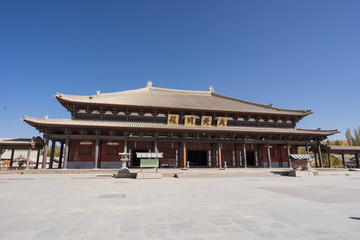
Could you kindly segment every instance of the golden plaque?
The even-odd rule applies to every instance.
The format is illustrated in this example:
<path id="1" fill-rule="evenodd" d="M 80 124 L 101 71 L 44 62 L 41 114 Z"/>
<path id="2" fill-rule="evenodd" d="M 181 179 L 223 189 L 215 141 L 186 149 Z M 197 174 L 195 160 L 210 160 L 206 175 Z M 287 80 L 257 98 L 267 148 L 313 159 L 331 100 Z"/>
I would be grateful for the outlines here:
<path id="1" fill-rule="evenodd" d="M 218 117 L 217 120 L 217 127 L 226 127 L 227 125 L 227 121 L 228 121 L 227 117 Z"/>
<path id="2" fill-rule="evenodd" d="M 211 126 L 212 121 L 212 117 L 210 116 L 202 116 L 201 121 L 201 126 Z"/>
<path id="3" fill-rule="evenodd" d="M 179 121 L 179 115 L 177 114 L 168 114 L 168 118 L 167 123 L 169 125 L 178 125 Z"/>
<path id="4" fill-rule="evenodd" d="M 196 116 L 194 115 L 185 115 L 185 120 L 184 125 L 187 126 L 195 126 L 196 118 Z"/>

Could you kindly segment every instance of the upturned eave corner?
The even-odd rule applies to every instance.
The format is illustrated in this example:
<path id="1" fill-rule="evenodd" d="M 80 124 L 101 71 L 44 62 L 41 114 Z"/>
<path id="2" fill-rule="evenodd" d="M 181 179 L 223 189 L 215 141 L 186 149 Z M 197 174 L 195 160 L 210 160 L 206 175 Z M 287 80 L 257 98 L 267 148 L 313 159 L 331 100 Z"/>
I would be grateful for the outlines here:
<path id="1" fill-rule="evenodd" d="M 306 116 L 309 115 L 313 114 L 314 112 L 310 109 L 306 110 L 305 109 Z"/>
<path id="2" fill-rule="evenodd" d="M 55 98 L 61 98 L 63 94 L 62 94 L 58 92 L 57 92 L 52 96 Z"/>

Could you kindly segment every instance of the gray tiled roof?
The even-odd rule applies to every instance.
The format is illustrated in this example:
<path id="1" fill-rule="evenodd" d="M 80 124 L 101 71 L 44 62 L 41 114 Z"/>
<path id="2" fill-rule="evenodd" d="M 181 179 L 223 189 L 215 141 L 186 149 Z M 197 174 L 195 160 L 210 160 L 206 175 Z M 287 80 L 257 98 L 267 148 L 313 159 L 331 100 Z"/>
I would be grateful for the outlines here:
<path id="1" fill-rule="evenodd" d="M 328 145 L 330 148 L 330 150 L 343 151 L 359 151 L 360 153 L 360 146 L 344 146 L 332 145 Z"/>
<path id="2" fill-rule="evenodd" d="M 0 138 L 0 145 L 29 145 L 30 147 L 32 140 L 33 139 L 22 138 Z"/>
<path id="3" fill-rule="evenodd" d="M 156 130 L 179 131 L 192 131 L 215 132 L 248 133 L 264 133 L 287 134 L 293 134 L 308 135 L 306 134 L 326 136 L 334 134 L 339 132 L 336 130 L 312 130 L 304 129 L 282 128 L 258 127 L 243 127 L 237 126 L 219 127 L 213 126 L 207 127 L 197 126 L 169 125 L 161 123 L 153 123 L 131 122 L 112 121 L 106 120 L 89 120 L 67 119 L 52 119 L 36 118 L 24 116 L 22 120 L 32 126 L 67 127 L 86 127 L 95 128 L 130 129 L 141 129 Z"/>
<path id="4" fill-rule="evenodd" d="M 248 113 L 263 114 L 282 115 L 299 116 L 303 117 L 312 113 L 311 110 L 293 110 L 276 108 L 271 105 L 267 105 L 250 102 L 221 95 L 214 92 L 212 87 L 210 91 L 194 91 L 178 90 L 159 88 L 148 86 L 149 87 L 134 90 L 110 93 L 100 93 L 95 95 L 87 96 L 68 95 L 64 94 L 56 93 L 54 97 L 65 106 L 66 102 L 87 104 L 135 107 L 160 108 L 167 109 L 194 110 L 237 113 Z"/>

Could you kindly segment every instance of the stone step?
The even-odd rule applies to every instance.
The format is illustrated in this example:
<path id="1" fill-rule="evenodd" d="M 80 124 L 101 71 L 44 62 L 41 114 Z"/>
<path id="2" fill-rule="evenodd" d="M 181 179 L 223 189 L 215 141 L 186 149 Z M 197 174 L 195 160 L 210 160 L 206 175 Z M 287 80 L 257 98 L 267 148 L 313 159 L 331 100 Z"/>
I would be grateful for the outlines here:
<path id="1" fill-rule="evenodd" d="M 244 172 L 228 172 L 208 173 L 198 173 L 196 172 L 186 173 L 180 172 L 182 173 L 177 173 L 173 176 L 179 178 L 226 178 L 245 177 L 274 177 L 278 176 L 273 174 L 274 173 L 266 172 L 258 172 L 254 173 Z"/>
<path id="2" fill-rule="evenodd" d="M 162 173 L 160 172 L 138 172 L 136 176 L 136 179 L 162 179 L 163 177 Z"/>

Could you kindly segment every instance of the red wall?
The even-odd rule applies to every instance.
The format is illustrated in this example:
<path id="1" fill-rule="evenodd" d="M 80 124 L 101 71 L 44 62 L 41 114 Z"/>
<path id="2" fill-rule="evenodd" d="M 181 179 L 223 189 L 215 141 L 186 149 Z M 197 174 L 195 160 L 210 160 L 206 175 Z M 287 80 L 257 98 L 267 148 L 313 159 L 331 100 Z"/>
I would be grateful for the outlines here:
<path id="1" fill-rule="evenodd" d="M 96 141 L 94 140 L 74 140 L 73 159 L 74 162 L 93 162 L 95 157 L 95 147 Z M 124 150 L 124 142 L 122 141 L 109 141 L 103 140 L 105 141 L 100 141 L 100 146 L 99 150 L 101 155 L 100 156 L 100 161 L 104 162 L 105 161 L 119 161 L 120 159 L 119 155 L 107 155 L 107 143 L 110 142 L 119 142 L 118 148 L 118 152 L 123 152 Z M 80 155 L 79 152 L 80 142 L 83 142 L 81 141 L 92 142 L 92 147 L 91 154 L 89 155 Z"/>
<path id="2" fill-rule="evenodd" d="M 73 161 L 76 162 L 90 162 L 94 161 L 95 155 L 95 142 L 97 141 L 91 140 L 74 140 L 73 149 Z M 92 142 L 92 146 L 91 155 L 79 155 L 79 152 L 80 142 L 83 142 L 81 141 Z"/>
<path id="3" fill-rule="evenodd" d="M 163 152 L 163 158 L 160 160 L 161 164 L 170 164 L 167 166 L 176 166 L 176 150 L 178 150 L 178 164 L 179 166 L 179 162 L 183 160 L 181 159 L 180 158 L 180 154 L 179 143 L 175 142 L 172 145 L 171 142 L 158 142 L 158 148 L 159 152 Z"/>
<path id="4" fill-rule="evenodd" d="M 286 145 L 280 145 L 280 149 L 281 159 L 282 162 L 287 162 Z M 261 154 L 262 158 L 261 161 L 263 162 L 267 162 L 267 156 L 266 147 L 267 146 L 263 145 L 261 147 Z M 278 149 L 277 145 L 271 145 L 271 144 L 268 146 L 273 146 L 275 153 L 275 155 L 273 156 L 271 156 L 271 162 L 278 162 Z M 290 154 L 295 154 L 296 151 L 295 146 L 296 145 L 289 145 L 290 149 Z"/>
<path id="5" fill-rule="evenodd" d="M 74 140 L 73 151 L 73 162 L 94 162 L 95 148 L 96 140 Z M 108 142 L 118 142 L 118 152 L 124 152 L 124 141 L 110 141 L 104 140 L 100 142 L 100 161 L 105 162 L 120 161 L 119 155 L 108 155 L 107 152 Z M 164 152 L 164 158 L 172 159 L 175 158 L 176 150 L 178 150 L 178 161 L 181 162 L 180 155 L 181 150 L 179 143 L 173 143 L 173 148 L 170 147 L 171 143 L 164 143 L 158 142 L 158 148 L 160 152 Z M 228 167 L 233 167 L 233 152 L 236 148 L 235 149 L 235 144 L 222 144 L 222 164 L 226 159 Z M 187 143 L 187 150 L 212 150 L 212 167 L 215 163 L 215 155 L 213 151 L 218 149 L 215 146 L 214 150 L 212 144 L 200 143 Z M 135 150 L 137 149 L 154 151 L 153 150 L 152 142 L 137 142 L 136 149 L 133 142 L 129 142 L 128 149 Z M 92 144 L 91 155 L 79 155 L 79 149 L 81 141 L 91 142 Z M 287 162 L 286 145 L 280 145 L 280 150 L 281 158 L 282 162 Z M 267 162 L 266 146 L 262 144 L 261 148 L 261 162 Z M 275 154 L 271 158 L 271 162 L 278 162 L 278 150 L 277 145 L 269 145 L 273 147 Z M 290 145 L 290 153 L 293 154 L 297 151 L 296 150 L 294 145 Z M 236 162 L 238 157 L 236 154 Z"/>
<path id="6" fill-rule="evenodd" d="M 235 154 L 235 165 L 233 165 L 233 152 L 234 150 L 236 154 L 236 149 L 235 144 L 222 144 L 221 157 L 222 155 L 222 165 L 224 165 L 224 161 L 226 161 L 228 167 L 235 167 L 237 159 Z"/>
<path id="7" fill-rule="evenodd" d="M 109 142 L 115 142 L 119 143 L 118 148 L 118 153 L 124 152 L 124 141 L 110 141 L 105 140 L 101 141 L 101 162 L 107 162 L 116 161 L 120 161 L 120 156 L 118 155 L 107 155 L 107 147 L 110 146 L 106 144 Z"/>

